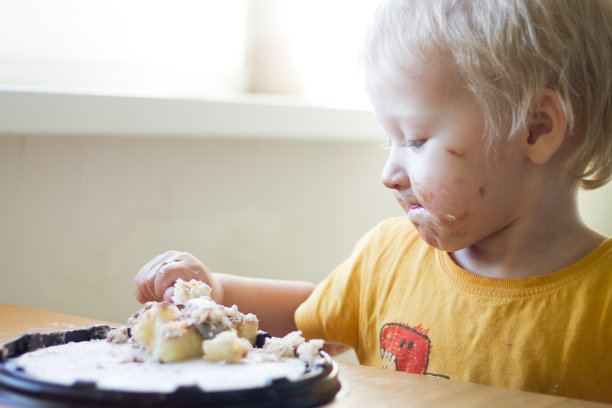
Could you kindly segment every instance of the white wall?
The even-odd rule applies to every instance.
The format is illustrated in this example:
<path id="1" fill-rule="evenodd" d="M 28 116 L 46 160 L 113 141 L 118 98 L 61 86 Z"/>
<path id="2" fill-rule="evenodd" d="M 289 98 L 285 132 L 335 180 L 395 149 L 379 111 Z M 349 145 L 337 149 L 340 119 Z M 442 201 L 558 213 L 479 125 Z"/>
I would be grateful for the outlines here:
<path id="1" fill-rule="evenodd" d="M 85 99 L 58 109 L 65 102 L 60 95 L 53 104 L 9 93 L 0 96 L 0 110 L 11 113 L 0 123 L 6 130 L 0 134 L 0 259 L 4 260 L 1 268 L 0 301 L 123 323 L 138 306 L 132 291 L 132 279 L 139 268 L 153 256 L 170 248 L 192 252 L 215 271 L 266 277 L 319 281 L 347 256 L 356 240 L 380 219 L 401 213 L 378 179 L 386 153 L 378 147 L 379 135 L 361 137 L 367 127 L 354 118 L 347 121 L 346 129 L 355 128 L 355 140 L 340 132 L 331 118 L 304 106 L 301 117 L 298 107 L 253 106 L 254 116 L 246 106 L 223 104 L 217 115 L 226 115 L 231 134 L 242 120 L 245 138 L 232 137 L 211 123 L 209 134 L 196 117 L 189 117 L 195 130 L 191 135 L 183 127 L 177 135 L 170 132 L 138 132 L 132 128 L 111 123 L 99 125 L 106 131 L 96 135 L 82 120 L 89 114 L 92 122 L 113 118 L 96 116 L 101 106 L 94 102 L 95 110 L 82 108 L 93 101 Z M 125 105 L 123 111 L 133 114 L 143 129 L 163 120 L 163 113 L 137 114 Z M 267 119 L 277 111 L 279 128 L 288 134 L 275 133 L 259 124 L 257 117 Z M 292 118 L 294 129 L 311 129 L 314 141 L 303 135 L 291 135 L 291 125 L 283 118 Z M 324 118 L 322 123 L 299 123 L 300 117 L 311 121 Z M 106 113 L 121 105 L 121 101 L 113 100 Z M 268 131 L 275 139 L 261 137 Z M 351 113 L 338 111 L 337 118 Z M 165 121 L 182 121 L 176 116 Z M 30 115 L 18 116 L 20 109 Z M 236 118 L 231 112 L 243 113 Z"/>
<path id="2" fill-rule="evenodd" d="M 2 191 L 0 253 L 3 260 L 0 301 L 122 322 L 138 307 L 132 296 L 132 278 L 141 266 L 153 256 L 168 249 L 188 250 L 202 259 L 212 270 L 257 276 L 318 281 L 348 254 L 356 239 L 378 220 L 399 213 L 394 202 L 377 181 L 384 153 L 371 144 L 355 143 L 209 139 L 34 136 L 5 136 L 0 137 L 0 187 Z"/>
<path id="3" fill-rule="evenodd" d="M 612 181 L 605 186 L 599 189 L 591 191 L 581 191 L 578 198 L 580 211 L 583 218 L 587 225 L 600 232 L 608 236 L 612 236 Z"/>
<path id="4" fill-rule="evenodd" d="M 62 99 L 38 105 L 31 98 L 21 102 L 11 94 L 0 95 L 0 109 L 5 115 L 0 123 L 0 301 L 123 323 L 138 306 L 132 294 L 132 278 L 141 266 L 153 256 L 168 249 L 186 250 L 201 258 L 212 270 L 254 276 L 319 281 L 347 256 L 357 239 L 379 220 L 402 213 L 379 179 L 386 152 L 377 147 L 381 136 L 365 113 L 323 110 L 319 113 L 293 106 L 291 113 L 282 107 L 269 107 L 250 117 L 244 106 L 227 104 L 217 114 L 225 115 L 231 132 L 224 134 L 222 128 L 206 133 L 204 120 L 196 132 L 154 132 L 152 124 L 168 121 L 183 122 L 178 109 L 176 118 L 164 118 L 164 112 L 173 111 L 172 106 L 133 116 L 148 133 L 110 123 L 98 126 L 107 131 L 96 134 L 96 121 L 112 121 L 112 107 L 122 106 L 127 125 L 134 110 L 116 99 L 107 109 L 96 103 L 92 111 L 82 110 L 83 99 L 59 109 Z M 584 216 L 588 223 L 602 232 L 612 236 L 612 220 L 609 209 L 612 202 L 612 186 L 580 196 Z M 258 123 L 258 116 L 284 130 L 275 132 Z M 245 138 L 229 137 L 241 122 L 244 128 Z M 197 129 L 197 114 L 188 118 Z M 299 132 L 310 128 L 312 138 Z M 87 114 L 93 124 L 82 123 Z M 262 137 L 268 131 L 276 138 Z M 235 111 L 245 115 L 230 116 Z M 71 127 L 71 117 L 78 126 Z M 259 126 L 260 134 L 252 133 Z"/>

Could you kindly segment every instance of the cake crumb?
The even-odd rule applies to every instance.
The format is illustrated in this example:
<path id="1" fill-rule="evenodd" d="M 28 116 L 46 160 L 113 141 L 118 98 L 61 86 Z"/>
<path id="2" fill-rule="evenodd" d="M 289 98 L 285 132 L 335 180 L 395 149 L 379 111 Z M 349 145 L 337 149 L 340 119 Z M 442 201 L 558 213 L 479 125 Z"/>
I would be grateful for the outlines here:
<path id="1" fill-rule="evenodd" d="M 128 328 L 125 326 L 115 328 L 111 329 L 108 334 L 106 339 L 108 342 L 122 344 L 128 343 L 130 341 L 130 337 L 128 333 Z"/>
<path id="2" fill-rule="evenodd" d="M 266 339 L 263 349 L 266 353 L 270 353 L 282 357 L 297 357 L 309 366 L 311 366 L 318 361 L 319 353 L 323 346 L 324 341 L 319 339 L 313 339 L 308 342 L 307 343 L 300 330 L 289 333 L 284 338 L 278 338 L 274 337 Z"/>
<path id="3" fill-rule="evenodd" d="M 193 279 L 189 281 L 185 281 L 179 278 L 174 285 L 174 294 L 171 298 L 175 305 L 185 305 L 190 299 L 205 298 L 210 299 L 212 290 L 210 286 L 203 282 Z"/>

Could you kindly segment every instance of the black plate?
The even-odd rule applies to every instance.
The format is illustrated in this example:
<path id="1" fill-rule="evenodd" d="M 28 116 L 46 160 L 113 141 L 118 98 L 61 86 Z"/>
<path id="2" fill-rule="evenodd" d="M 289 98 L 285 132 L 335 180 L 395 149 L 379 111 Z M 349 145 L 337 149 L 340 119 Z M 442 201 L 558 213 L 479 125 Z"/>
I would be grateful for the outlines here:
<path id="1" fill-rule="evenodd" d="M 5 343 L 0 348 L 0 403 L 25 407 L 82 407 L 102 406 L 125 407 L 159 407 L 163 406 L 182 407 L 311 407 L 332 401 L 340 388 L 337 365 L 326 353 L 320 352 L 325 362 L 296 380 L 280 379 L 274 380 L 264 387 L 227 391 L 206 392 L 196 386 L 183 386 L 170 393 L 140 392 L 131 392 L 100 389 L 92 382 L 78 382 L 69 386 L 42 381 L 30 376 L 10 363 L 9 359 L 40 348 L 72 342 L 86 341 L 105 338 L 111 327 L 105 325 L 96 325 L 84 329 L 43 334 L 39 333 L 27 333 L 16 339 Z M 262 343 L 264 337 L 260 336 L 258 344 Z"/>

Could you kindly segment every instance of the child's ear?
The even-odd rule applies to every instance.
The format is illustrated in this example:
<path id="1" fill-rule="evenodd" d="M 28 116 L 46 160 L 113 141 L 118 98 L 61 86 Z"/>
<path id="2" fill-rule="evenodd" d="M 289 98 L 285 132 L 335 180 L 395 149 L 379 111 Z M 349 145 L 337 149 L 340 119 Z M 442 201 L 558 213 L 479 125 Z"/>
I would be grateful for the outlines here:
<path id="1" fill-rule="evenodd" d="M 547 88 L 543 88 L 539 93 L 538 97 L 535 101 L 533 110 L 528 122 L 528 132 L 525 142 L 526 153 L 532 163 L 539 165 L 547 163 L 550 159 L 558 150 L 561 146 L 566 136 L 567 118 L 557 91 Z"/>

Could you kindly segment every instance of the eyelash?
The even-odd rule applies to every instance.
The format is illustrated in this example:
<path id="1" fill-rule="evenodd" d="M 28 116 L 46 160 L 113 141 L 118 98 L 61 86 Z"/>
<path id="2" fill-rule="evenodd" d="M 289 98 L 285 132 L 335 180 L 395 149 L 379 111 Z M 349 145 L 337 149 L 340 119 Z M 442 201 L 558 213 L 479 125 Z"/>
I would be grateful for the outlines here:
<path id="1" fill-rule="evenodd" d="M 426 140 L 422 139 L 419 140 L 406 142 L 405 145 L 415 151 L 421 149 L 426 142 Z"/>
<path id="2" fill-rule="evenodd" d="M 419 140 L 406 142 L 402 144 L 403 147 L 407 147 L 413 150 L 414 151 L 421 149 L 426 142 L 425 138 Z M 387 151 L 390 150 L 390 146 L 391 146 L 390 142 L 386 142 L 388 143 L 383 143 L 379 144 L 379 147 L 383 150 Z"/>

